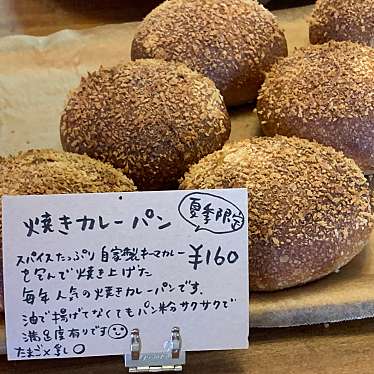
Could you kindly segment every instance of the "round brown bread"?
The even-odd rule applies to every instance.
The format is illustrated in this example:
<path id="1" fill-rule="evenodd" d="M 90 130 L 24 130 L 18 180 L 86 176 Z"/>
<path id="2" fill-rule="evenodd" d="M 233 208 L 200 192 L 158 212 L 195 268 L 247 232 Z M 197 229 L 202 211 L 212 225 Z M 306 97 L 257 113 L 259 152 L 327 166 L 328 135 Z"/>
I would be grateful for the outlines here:
<path id="1" fill-rule="evenodd" d="M 364 44 L 374 47 L 374 0 L 317 0 L 315 7 L 312 13 L 309 30 L 309 36 L 311 44 L 321 44 L 330 40 L 343 41 L 347 40 Z"/>
<path id="2" fill-rule="evenodd" d="M 355 162 L 334 149 L 303 139 L 277 136 L 272 138 L 254 138 L 235 143 L 225 145 L 223 149 L 207 156 L 189 170 L 181 184 L 182 189 L 217 188 L 237 188 L 244 187 L 248 189 L 249 239 L 249 264 L 250 288 L 254 291 L 271 291 L 303 284 L 320 278 L 341 268 L 363 249 L 369 238 L 372 223 L 369 188 L 365 178 Z"/>
<path id="3" fill-rule="evenodd" d="M 223 96 L 227 106 L 237 105 L 254 100 L 264 79 L 264 74 L 279 57 L 287 55 L 287 44 L 283 33 L 272 14 L 256 1 L 248 0 L 170 0 L 164 2 L 150 13 L 140 25 L 132 43 L 131 56 L 133 60 L 140 58 L 157 58 L 182 62 L 213 80 Z"/>
<path id="4" fill-rule="evenodd" d="M 325 44 L 313 46 L 295 51 L 294 55 L 286 58 L 274 65 L 267 77 L 260 91 L 257 104 L 257 111 L 264 133 L 270 136 L 277 134 L 300 137 L 315 140 L 321 144 L 330 145 L 354 159 L 365 172 L 371 173 L 374 168 L 374 49 L 357 43 L 332 41 Z"/>
<path id="5" fill-rule="evenodd" d="M 92 159 L 87 156 L 51 150 L 47 149 L 41 150 L 31 150 L 22 152 L 15 156 L 4 157 L 0 157 L 0 274 L 0 312 L 3 311 L 2 261 L 1 240 L 2 227 L 1 212 L 1 196 L 6 195 L 57 194 L 68 193 L 82 193 L 135 191 L 136 188 L 131 180 L 110 165 Z"/>
<path id="6" fill-rule="evenodd" d="M 221 148 L 230 135 L 230 120 L 222 98 L 212 81 L 182 64 L 148 59 L 108 68 L 101 68 L 82 79 L 79 87 L 71 94 L 61 118 L 61 142 L 65 150 L 78 153 L 85 153 L 94 158 L 108 162 L 124 171 L 141 190 L 153 190 L 177 187 L 177 182 L 190 165 L 209 153 Z"/>

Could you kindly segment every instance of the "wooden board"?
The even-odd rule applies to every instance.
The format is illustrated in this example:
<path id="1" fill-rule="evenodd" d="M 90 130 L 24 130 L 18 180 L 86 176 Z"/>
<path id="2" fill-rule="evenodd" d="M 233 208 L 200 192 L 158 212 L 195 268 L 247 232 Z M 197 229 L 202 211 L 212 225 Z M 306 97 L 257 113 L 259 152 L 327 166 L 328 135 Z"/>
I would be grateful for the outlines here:
<path id="1" fill-rule="evenodd" d="M 120 25 L 110 25 L 78 32 L 67 30 L 46 37 L 12 36 L 0 39 L 0 154 L 7 154 L 30 148 L 42 147 L 61 148 L 59 140 L 59 119 L 68 91 L 77 85 L 81 75 L 101 65 L 111 65 L 128 60 L 131 41 L 137 25 L 133 22 Z M 305 286 L 274 293 L 259 293 L 251 295 L 250 316 L 252 326 L 276 327 L 297 325 L 362 318 L 374 315 L 374 293 L 372 289 L 374 282 L 374 239 L 370 247 L 339 273 Z M 286 32 L 290 52 L 296 46 L 307 45 L 308 39 L 306 18 L 310 13 L 310 6 L 277 12 L 281 24 Z M 231 141 L 260 134 L 257 119 L 250 105 L 231 111 L 232 125 Z M 4 328 L 0 324 L 0 352 L 4 352 Z"/>

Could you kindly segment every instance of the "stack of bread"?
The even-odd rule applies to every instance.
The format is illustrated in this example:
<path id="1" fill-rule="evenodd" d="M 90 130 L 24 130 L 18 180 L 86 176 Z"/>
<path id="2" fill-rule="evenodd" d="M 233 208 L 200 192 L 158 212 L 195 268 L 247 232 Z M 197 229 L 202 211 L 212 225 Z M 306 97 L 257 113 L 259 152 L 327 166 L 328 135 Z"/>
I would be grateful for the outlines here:
<path id="1" fill-rule="evenodd" d="M 61 117 L 61 142 L 66 153 L 49 150 L 36 150 L 0 159 L 0 171 L 5 177 L 0 183 L 0 194 L 34 194 L 121 191 L 171 189 L 228 188 L 246 187 L 249 194 L 249 249 L 250 289 L 257 291 L 273 291 L 302 284 L 322 277 L 341 268 L 363 249 L 368 241 L 373 223 L 369 187 L 363 172 L 370 173 L 374 168 L 374 54 L 373 45 L 374 3 L 370 0 L 351 1 L 317 0 L 310 27 L 311 43 L 325 43 L 298 50 L 288 58 L 286 39 L 274 16 L 255 0 L 170 0 L 163 3 L 148 15 L 140 25 L 132 44 L 131 56 L 134 61 L 90 72 L 70 94 Z M 226 107 L 256 101 L 258 117 L 266 137 L 254 138 L 224 145 L 230 134 L 230 120 Z"/>

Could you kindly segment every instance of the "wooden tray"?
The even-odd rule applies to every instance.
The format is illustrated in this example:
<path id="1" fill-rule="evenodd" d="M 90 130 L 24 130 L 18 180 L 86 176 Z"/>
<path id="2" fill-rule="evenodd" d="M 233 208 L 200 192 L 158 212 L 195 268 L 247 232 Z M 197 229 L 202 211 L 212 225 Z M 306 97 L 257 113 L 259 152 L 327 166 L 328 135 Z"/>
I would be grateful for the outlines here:
<path id="1" fill-rule="evenodd" d="M 137 25 L 135 22 L 119 25 L 110 25 L 78 32 L 67 30 L 46 37 L 12 36 L 0 39 L 0 154 L 6 154 L 29 148 L 46 147 L 61 149 L 59 138 L 59 119 L 68 91 L 79 83 L 80 76 L 100 65 L 112 65 L 129 59 L 130 44 Z M 289 290 L 271 293 L 256 293 L 251 296 L 250 317 L 252 327 L 277 327 L 330 322 L 374 316 L 374 238 L 366 250 L 340 272 L 317 282 Z M 290 52 L 297 46 L 304 46 L 308 44 L 308 31 L 306 19 L 310 14 L 311 6 L 275 12 L 286 33 Z M 253 107 L 245 106 L 231 112 L 232 124 L 231 141 L 261 134 L 256 116 L 253 112 Z M 5 344 L 4 325 L 0 323 L 0 352 L 5 353 Z"/>

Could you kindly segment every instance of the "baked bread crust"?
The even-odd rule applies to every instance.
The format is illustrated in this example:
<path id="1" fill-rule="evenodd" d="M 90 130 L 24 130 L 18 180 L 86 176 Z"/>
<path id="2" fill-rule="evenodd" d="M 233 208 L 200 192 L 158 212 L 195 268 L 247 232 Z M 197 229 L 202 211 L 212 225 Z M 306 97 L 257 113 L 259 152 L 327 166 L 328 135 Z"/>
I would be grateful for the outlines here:
<path id="1" fill-rule="evenodd" d="M 250 290 L 255 291 L 271 291 L 299 285 L 318 279 L 341 268 L 362 250 L 369 239 L 372 226 L 372 217 L 368 184 L 362 173 L 354 161 L 331 148 L 303 139 L 277 136 L 272 138 L 253 138 L 225 145 L 223 149 L 207 156 L 189 170 L 180 185 L 181 189 L 214 188 L 247 188 L 249 195 L 249 262 Z"/>
<path id="2" fill-rule="evenodd" d="M 179 63 L 148 59 L 108 68 L 102 68 L 81 79 L 80 86 L 71 93 L 61 118 L 60 132 L 62 145 L 65 150 L 77 153 L 84 153 L 94 158 L 108 162 L 124 171 L 140 190 L 153 190 L 177 187 L 177 181 L 191 165 L 207 154 L 221 148 L 230 135 L 231 126 L 229 117 L 221 95 L 211 80 Z"/>
<path id="3" fill-rule="evenodd" d="M 170 0 L 164 2 L 152 11 L 143 21 L 140 25 L 132 43 L 131 56 L 133 60 L 141 58 L 156 58 L 183 62 L 192 69 L 197 71 L 213 80 L 223 96 L 227 106 L 233 106 L 255 100 L 259 89 L 264 79 L 264 74 L 279 57 L 287 55 L 287 44 L 283 32 L 279 27 L 274 16 L 255 0 Z"/>
<path id="4" fill-rule="evenodd" d="M 347 40 L 364 44 L 374 47 L 374 4 L 373 0 L 317 0 L 317 1 L 312 13 L 309 30 L 309 36 L 311 44 L 321 44 L 330 40 L 343 41 Z"/>
<path id="5" fill-rule="evenodd" d="M 297 50 L 294 55 L 283 59 L 271 69 L 260 91 L 257 103 L 257 113 L 264 133 L 269 136 L 277 134 L 289 136 L 296 136 L 313 140 L 323 144 L 332 146 L 354 159 L 366 173 L 372 173 L 374 166 L 374 94 L 373 86 L 374 78 L 374 52 L 373 48 L 350 42 L 338 42 L 333 41 L 320 45 L 313 46 Z"/>

